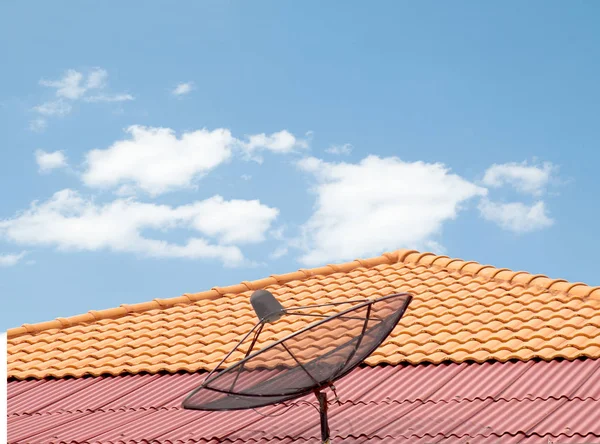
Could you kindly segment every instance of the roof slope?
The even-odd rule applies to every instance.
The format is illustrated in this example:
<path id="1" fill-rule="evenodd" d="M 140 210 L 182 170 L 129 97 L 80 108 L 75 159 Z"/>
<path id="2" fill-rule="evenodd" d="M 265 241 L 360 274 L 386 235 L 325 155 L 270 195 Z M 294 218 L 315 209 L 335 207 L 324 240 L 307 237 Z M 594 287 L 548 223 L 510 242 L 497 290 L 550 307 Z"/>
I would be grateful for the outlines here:
<path id="1" fill-rule="evenodd" d="M 406 291 L 415 296 L 408 311 L 392 334 L 366 362 L 370 365 L 453 361 L 457 362 L 540 358 L 546 360 L 555 358 L 600 357 L 600 288 L 518 272 L 410 250 L 401 250 L 373 258 L 295 272 L 176 298 L 120 307 L 34 325 L 27 325 L 8 331 L 8 375 L 16 379 L 150 372 L 198 371 L 212 368 L 232 347 L 233 343 L 257 321 L 249 303 L 249 295 L 256 289 L 265 288 L 274 293 L 284 306 L 341 301 L 350 298 L 377 296 Z M 298 328 L 294 322 L 275 323 L 281 336 Z"/>
<path id="2" fill-rule="evenodd" d="M 336 383 L 341 405 L 332 403 L 329 413 L 333 442 L 470 443 L 497 443 L 600 442 L 600 360 L 583 359 L 572 361 L 538 361 L 475 364 L 471 363 L 409 366 L 381 366 L 356 369 L 346 377 Z M 176 374 L 172 375 L 143 375 L 50 380 L 13 381 L 8 384 L 8 435 L 10 444 L 30 443 L 177 444 L 232 442 L 319 442 L 319 415 L 306 401 L 315 402 L 313 396 L 262 409 L 260 413 L 280 415 L 269 417 L 261 416 L 251 411 L 225 412 L 184 411 L 180 406 L 182 398 L 200 382 L 202 374 Z"/>

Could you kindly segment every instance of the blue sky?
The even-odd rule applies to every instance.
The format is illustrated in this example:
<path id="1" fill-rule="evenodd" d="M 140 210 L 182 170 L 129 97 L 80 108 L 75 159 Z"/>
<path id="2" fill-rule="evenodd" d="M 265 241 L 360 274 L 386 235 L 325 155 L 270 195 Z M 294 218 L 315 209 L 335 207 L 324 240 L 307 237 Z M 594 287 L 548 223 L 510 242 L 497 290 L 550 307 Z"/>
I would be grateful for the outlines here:
<path id="1" fill-rule="evenodd" d="M 0 8 L 0 56 L 3 63 L 0 88 L 1 155 L 0 170 L 0 329 L 161 297 L 165 298 L 313 266 L 345 261 L 407 247 L 600 286 L 597 270 L 598 228 L 600 93 L 600 6 L 594 2 L 485 2 L 377 2 L 183 2 L 149 2 L 84 2 L 61 7 L 47 2 L 4 2 Z"/>

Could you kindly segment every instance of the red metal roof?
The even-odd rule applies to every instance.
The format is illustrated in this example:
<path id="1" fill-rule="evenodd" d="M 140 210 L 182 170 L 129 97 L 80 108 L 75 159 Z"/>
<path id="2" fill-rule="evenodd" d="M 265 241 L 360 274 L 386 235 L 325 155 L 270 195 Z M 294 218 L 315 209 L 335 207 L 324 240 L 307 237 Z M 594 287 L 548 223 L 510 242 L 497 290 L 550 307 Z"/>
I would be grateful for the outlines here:
<path id="1" fill-rule="evenodd" d="M 600 442 L 600 360 L 585 359 L 572 361 L 524 361 L 501 363 L 496 362 L 406 366 L 386 366 L 357 369 L 337 384 L 341 404 L 330 406 L 330 424 L 334 442 L 467 443 L 569 443 Z M 176 374 L 172 375 L 146 375 L 10 382 L 8 388 L 8 430 L 10 443 L 46 444 L 71 443 L 183 444 L 229 442 L 236 443 L 249 442 L 264 443 L 319 442 L 319 417 L 308 396 L 288 404 L 260 409 L 261 414 L 275 414 L 280 416 L 261 416 L 253 411 L 221 412 L 184 411 L 180 407 L 183 397 L 203 379 L 202 374 Z"/>

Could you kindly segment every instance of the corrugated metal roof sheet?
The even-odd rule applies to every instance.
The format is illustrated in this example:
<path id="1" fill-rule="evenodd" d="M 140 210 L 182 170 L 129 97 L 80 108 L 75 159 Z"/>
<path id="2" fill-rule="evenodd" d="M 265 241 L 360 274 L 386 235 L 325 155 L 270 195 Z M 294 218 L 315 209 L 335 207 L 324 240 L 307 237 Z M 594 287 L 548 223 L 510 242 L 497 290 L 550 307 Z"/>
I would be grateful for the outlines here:
<path id="1" fill-rule="evenodd" d="M 555 443 L 600 442 L 600 360 L 585 359 L 573 361 L 523 362 L 394 366 L 357 369 L 337 384 L 341 403 L 330 406 L 330 424 L 335 442 L 486 443 L 490 442 Z M 287 406 L 280 405 L 261 409 L 260 413 L 279 416 L 261 416 L 253 411 L 213 412 L 184 411 L 179 407 L 183 397 L 203 379 L 201 374 L 175 374 L 9 382 L 9 442 L 34 444 L 83 443 L 170 444 L 232 442 L 318 442 L 319 418 L 311 396 L 297 400 Z"/>

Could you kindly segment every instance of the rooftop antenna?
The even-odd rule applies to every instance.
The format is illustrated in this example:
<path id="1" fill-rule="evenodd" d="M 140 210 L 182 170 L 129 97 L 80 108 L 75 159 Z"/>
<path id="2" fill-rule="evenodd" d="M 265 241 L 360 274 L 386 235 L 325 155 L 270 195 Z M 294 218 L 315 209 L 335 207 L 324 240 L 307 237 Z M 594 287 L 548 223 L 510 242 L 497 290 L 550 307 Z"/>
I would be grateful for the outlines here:
<path id="1" fill-rule="evenodd" d="M 347 374 L 365 360 L 388 336 L 401 319 L 412 299 L 409 293 L 399 293 L 372 299 L 367 298 L 286 308 L 267 290 L 257 290 L 250 297 L 251 304 L 258 318 L 257 322 L 206 377 L 200 386 L 190 393 L 182 403 L 184 409 L 215 411 L 252 409 L 284 402 L 312 393 L 317 397 L 320 415 L 322 444 L 330 444 L 330 436 L 326 388 L 330 388 L 338 398 L 333 383 Z M 280 339 L 276 339 L 262 348 L 255 350 L 258 339 L 265 328 L 292 317 L 300 317 L 307 325 Z M 242 359 L 228 366 L 223 365 L 236 351 L 241 356 L 240 346 L 254 334 Z"/>

